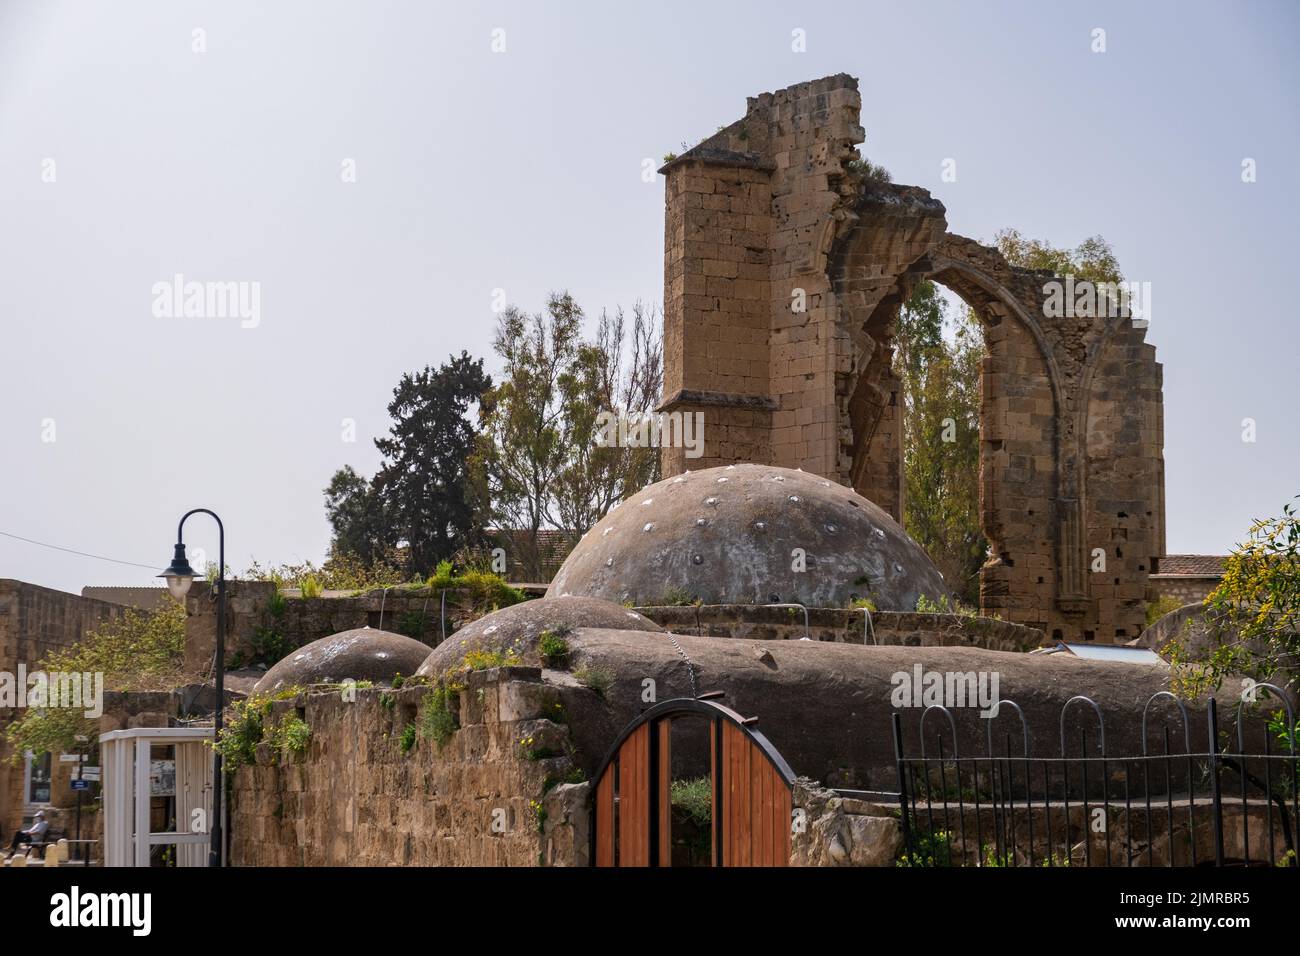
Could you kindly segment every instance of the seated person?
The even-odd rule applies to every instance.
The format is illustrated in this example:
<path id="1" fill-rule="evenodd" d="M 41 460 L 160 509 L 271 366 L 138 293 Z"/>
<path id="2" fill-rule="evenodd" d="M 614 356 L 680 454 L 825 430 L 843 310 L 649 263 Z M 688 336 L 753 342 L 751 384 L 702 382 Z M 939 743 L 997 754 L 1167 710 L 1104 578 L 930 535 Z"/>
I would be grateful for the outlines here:
<path id="1" fill-rule="evenodd" d="M 19 830 L 14 836 L 9 848 L 8 858 L 12 858 L 20 844 L 29 844 L 42 842 L 49 828 L 49 824 L 46 820 L 44 810 L 38 810 L 35 815 L 33 825 L 25 830 Z"/>

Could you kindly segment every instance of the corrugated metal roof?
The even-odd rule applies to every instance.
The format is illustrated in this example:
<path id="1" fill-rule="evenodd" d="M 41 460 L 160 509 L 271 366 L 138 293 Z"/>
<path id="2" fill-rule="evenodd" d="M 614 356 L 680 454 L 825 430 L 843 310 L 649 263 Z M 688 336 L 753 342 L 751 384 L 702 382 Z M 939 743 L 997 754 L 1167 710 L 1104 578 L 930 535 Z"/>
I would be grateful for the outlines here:
<path id="1" fill-rule="evenodd" d="M 1086 644 L 1058 642 L 1056 650 L 1084 659 L 1118 661 L 1127 663 L 1150 664 L 1164 664 L 1163 659 L 1151 649 L 1121 645 L 1096 644 L 1090 643 Z"/>

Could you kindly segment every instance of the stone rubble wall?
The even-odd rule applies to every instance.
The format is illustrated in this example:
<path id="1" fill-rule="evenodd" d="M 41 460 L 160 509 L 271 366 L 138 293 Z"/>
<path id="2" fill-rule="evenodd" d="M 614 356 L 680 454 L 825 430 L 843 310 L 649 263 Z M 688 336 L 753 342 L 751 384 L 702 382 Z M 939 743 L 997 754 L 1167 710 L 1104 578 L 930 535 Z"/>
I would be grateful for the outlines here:
<path id="1" fill-rule="evenodd" d="M 869 625 L 862 609 L 837 608 L 809 608 L 807 634 L 811 640 L 843 643 L 934 647 L 939 646 L 966 646 L 1005 651 L 1028 651 L 1046 644 L 1046 638 L 1041 630 L 991 618 L 970 617 L 961 615 L 902 612 L 872 612 Z M 797 609 L 748 605 L 677 606 L 637 607 L 637 611 L 673 633 L 758 640 L 797 640 L 806 636 L 803 612 Z"/>
<path id="2" fill-rule="evenodd" d="M 291 649 L 345 630 L 367 626 L 404 634 L 435 647 L 441 641 L 444 623 L 440 592 L 401 589 L 375 590 L 352 596 L 284 597 L 284 610 L 278 618 L 271 615 L 270 604 L 276 589 L 272 582 L 228 582 L 226 659 L 228 666 L 236 654 L 251 660 L 258 628 L 277 631 Z M 216 607 L 207 582 L 196 582 L 186 600 L 187 613 L 185 667 L 192 672 L 208 674 L 215 649 Z M 472 618 L 461 605 L 456 592 L 448 591 L 445 624 L 447 636 Z"/>
<path id="3" fill-rule="evenodd" d="M 1173 597 L 1184 604 L 1199 604 L 1218 587 L 1221 578 L 1217 576 L 1196 577 L 1192 576 L 1156 574 L 1149 579 L 1150 600 L 1155 600 L 1165 597 Z"/>
<path id="4" fill-rule="evenodd" d="M 239 768 L 233 780 L 231 860 L 239 866 L 538 866 L 584 865 L 588 858 L 587 783 L 564 783 L 574 771 L 566 727 L 554 721 L 556 699 L 535 668 L 514 667 L 470 673 L 459 697 L 460 727 L 443 746 L 422 738 L 404 755 L 400 744 L 403 728 L 421 720 L 430 688 L 418 685 L 393 691 L 359 690 L 351 703 L 337 693 L 318 693 L 274 704 L 272 722 L 296 712 L 311 728 L 310 745 L 300 758 L 272 753 L 266 743 L 259 746 L 256 764 Z M 529 758 L 527 751 L 556 755 Z"/>

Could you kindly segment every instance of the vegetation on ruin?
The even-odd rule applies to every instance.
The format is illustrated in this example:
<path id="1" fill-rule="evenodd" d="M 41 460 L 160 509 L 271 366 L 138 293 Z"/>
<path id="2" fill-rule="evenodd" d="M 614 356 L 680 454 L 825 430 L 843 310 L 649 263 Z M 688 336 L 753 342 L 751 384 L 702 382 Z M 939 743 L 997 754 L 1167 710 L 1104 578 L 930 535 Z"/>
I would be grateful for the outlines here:
<path id="1" fill-rule="evenodd" d="M 79 642 L 67 648 L 50 652 L 34 671 L 103 675 L 103 691 L 166 691 L 199 678 L 183 669 L 186 613 L 183 605 L 168 598 L 160 609 L 150 613 L 129 608 L 121 618 L 99 624 Z M 27 750 L 37 755 L 76 750 L 76 736 L 98 737 L 98 721 L 83 716 L 88 707 L 30 707 L 4 730 L 16 763 Z"/>
<path id="2" fill-rule="evenodd" d="M 882 183 L 892 183 L 892 175 L 884 166 L 874 163 L 865 157 L 859 156 L 846 161 L 845 167 L 849 172 L 865 180 Z"/>
<path id="3" fill-rule="evenodd" d="M 459 686 L 439 685 L 432 688 L 421 700 L 421 720 L 419 730 L 420 736 L 433 741 L 441 748 L 451 737 L 460 725 L 456 711 L 458 704 Z"/>
<path id="4" fill-rule="evenodd" d="M 1300 659 L 1300 518 L 1293 503 L 1283 505 L 1281 516 L 1254 521 L 1242 543 L 1228 556 L 1219 586 L 1204 600 L 1206 622 L 1213 645 L 1207 653 L 1195 654 L 1184 635 L 1177 636 L 1164 649 L 1175 671 L 1175 684 L 1183 693 L 1196 694 L 1219 688 L 1228 677 L 1245 677 L 1293 686 L 1297 683 L 1297 664 Z"/>
<path id="5" fill-rule="evenodd" d="M 403 755 L 407 755 L 416 745 L 418 733 L 418 727 L 414 724 L 408 724 L 403 729 L 399 738 L 399 743 L 400 751 Z"/>
<path id="6" fill-rule="evenodd" d="M 456 571 L 451 562 L 445 560 L 438 563 L 434 573 L 425 582 L 427 587 L 437 590 L 457 590 L 465 592 L 477 611 L 481 614 L 526 601 L 526 595 L 520 590 L 510 586 L 500 575 L 481 568 L 471 568 L 460 572 Z"/>
<path id="7" fill-rule="evenodd" d="M 539 656 L 545 666 L 553 668 L 560 668 L 567 664 L 571 649 L 569 644 L 564 635 L 568 628 L 545 629 L 539 637 L 537 648 Z"/>
<path id="8" fill-rule="evenodd" d="M 599 696 L 604 697 L 613 683 L 613 675 L 605 669 L 583 665 L 572 672 L 574 677 L 584 686 L 593 691 Z"/>
<path id="9" fill-rule="evenodd" d="M 398 563 L 401 554 L 395 551 L 367 561 L 348 552 L 335 550 L 320 567 L 309 561 L 297 564 L 263 565 L 255 561 L 242 573 L 236 576 L 227 575 L 228 579 L 273 582 L 277 588 L 304 588 L 304 581 L 313 577 L 322 590 L 359 591 L 398 586 L 407 580 Z"/>
<path id="10" fill-rule="evenodd" d="M 678 606 L 697 606 L 703 603 L 697 596 L 678 586 L 668 586 L 658 599 L 648 602 L 648 606 L 661 606 L 665 607 Z"/>
<path id="11" fill-rule="evenodd" d="M 267 738 L 272 747 L 283 757 L 299 756 L 306 751 L 311 737 L 311 729 L 304 720 L 295 715 L 288 714 L 270 728 Z"/>
<path id="12" fill-rule="evenodd" d="M 269 625 L 256 625 L 249 639 L 250 653 L 247 658 L 239 651 L 232 653 L 226 661 L 228 669 L 235 670 L 243 667 L 261 665 L 268 667 L 273 666 L 286 656 L 292 648 L 290 643 L 283 633 L 287 601 L 278 590 L 272 594 L 267 607 Z"/>
<path id="13" fill-rule="evenodd" d="M 273 704 L 278 701 L 295 699 L 306 692 L 304 687 L 294 686 L 268 694 L 252 694 L 243 700 L 234 702 L 217 741 L 213 746 L 222 755 L 224 772 L 234 774 L 239 768 L 256 763 L 256 747 L 265 741 L 281 757 L 300 755 L 305 752 L 311 737 L 310 727 L 295 713 L 285 713 L 278 722 L 271 723 Z"/>

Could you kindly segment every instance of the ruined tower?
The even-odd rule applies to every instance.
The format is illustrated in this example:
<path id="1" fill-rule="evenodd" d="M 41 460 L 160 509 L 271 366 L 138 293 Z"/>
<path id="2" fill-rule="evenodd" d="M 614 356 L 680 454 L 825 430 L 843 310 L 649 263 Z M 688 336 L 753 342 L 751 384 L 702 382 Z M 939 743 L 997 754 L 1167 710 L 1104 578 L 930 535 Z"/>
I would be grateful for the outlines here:
<path id="1" fill-rule="evenodd" d="M 681 448 L 663 449 L 663 474 L 742 461 L 800 468 L 849 485 L 902 521 L 901 394 L 892 366 L 893 322 L 917 282 L 933 278 L 961 296 L 978 314 L 985 334 L 980 423 L 981 521 L 991 549 L 980 582 L 982 610 L 1068 640 L 1127 641 L 1142 629 L 1151 561 L 1164 553 L 1162 372 L 1143 329 L 1128 316 L 1055 316 L 1045 285 L 1058 277 L 1011 266 L 996 249 L 947 232 L 944 205 L 922 188 L 876 182 L 862 175 L 855 146 L 864 141 L 857 80 L 841 74 L 750 98 L 745 116 L 666 164 L 664 412 L 704 413 L 704 457 L 687 461 Z"/>

